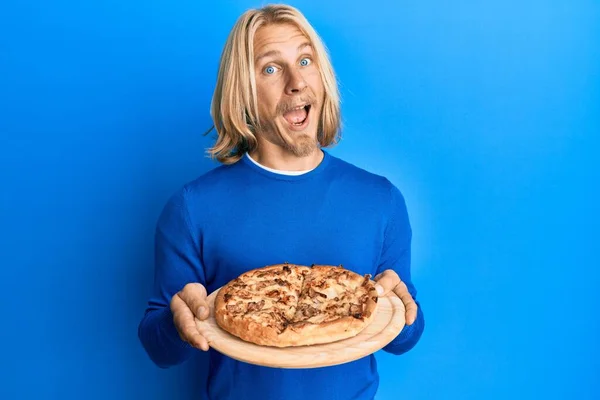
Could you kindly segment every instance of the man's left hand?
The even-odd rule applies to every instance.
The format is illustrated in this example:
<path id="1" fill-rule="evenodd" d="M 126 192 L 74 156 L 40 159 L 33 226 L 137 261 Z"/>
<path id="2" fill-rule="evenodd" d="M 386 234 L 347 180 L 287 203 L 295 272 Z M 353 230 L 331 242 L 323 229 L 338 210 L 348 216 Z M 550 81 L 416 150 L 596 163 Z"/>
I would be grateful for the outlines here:
<path id="1" fill-rule="evenodd" d="M 401 299 L 404 304 L 406 312 L 405 318 L 407 326 L 413 324 L 417 315 L 417 306 L 406 285 L 394 270 L 388 269 L 377 275 L 374 279 L 377 283 L 376 287 L 380 297 L 385 296 L 392 291 Z"/>

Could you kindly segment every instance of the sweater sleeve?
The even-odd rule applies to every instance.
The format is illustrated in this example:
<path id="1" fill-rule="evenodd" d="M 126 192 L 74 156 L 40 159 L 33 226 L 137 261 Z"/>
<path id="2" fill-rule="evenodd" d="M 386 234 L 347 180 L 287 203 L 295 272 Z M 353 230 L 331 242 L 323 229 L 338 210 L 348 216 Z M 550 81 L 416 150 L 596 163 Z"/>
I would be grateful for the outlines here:
<path id="1" fill-rule="evenodd" d="M 196 349 L 181 339 L 174 325 L 172 313 L 170 309 L 170 301 L 173 295 L 182 289 L 187 283 L 198 282 L 205 285 L 205 276 L 203 267 L 200 261 L 198 239 L 191 223 L 186 201 L 187 191 L 183 188 L 168 200 L 159 217 L 155 233 L 155 249 L 154 282 L 153 289 L 144 314 L 138 328 L 138 336 L 142 345 L 152 361 L 161 368 L 167 368 L 182 363 L 192 356 Z"/>
<path id="2" fill-rule="evenodd" d="M 391 199 L 390 203 L 391 209 L 385 231 L 384 241 L 380 260 L 377 271 L 378 274 L 388 269 L 394 270 L 406 285 L 410 293 L 417 304 L 418 309 L 416 319 L 412 325 L 406 325 L 393 341 L 382 349 L 386 352 L 399 355 L 411 350 L 418 342 L 424 330 L 424 317 L 421 305 L 417 298 L 417 291 L 411 277 L 411 249 L 412 231 L 404 198 L 400 191 L 390 183 L 391 187 Z"/>

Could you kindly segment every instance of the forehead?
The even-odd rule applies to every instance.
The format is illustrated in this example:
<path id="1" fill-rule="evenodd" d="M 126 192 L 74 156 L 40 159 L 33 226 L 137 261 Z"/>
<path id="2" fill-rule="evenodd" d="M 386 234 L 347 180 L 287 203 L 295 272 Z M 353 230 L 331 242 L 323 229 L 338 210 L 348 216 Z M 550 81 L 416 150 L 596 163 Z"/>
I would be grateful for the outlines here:
<path id="1" fill-rule="evenodd" d="M 269 24 L 258 29 L 254 38 L 254 46 L 255 58 L 259 57 L 266 52 L 273 51 L 278 51 L 282 52 L 289 51 L 296 51 L 299 45 L 307 42 L 310 43 L 309 39 L 303 33 L 298 27 L 292 24 L 283 24 Z"/>

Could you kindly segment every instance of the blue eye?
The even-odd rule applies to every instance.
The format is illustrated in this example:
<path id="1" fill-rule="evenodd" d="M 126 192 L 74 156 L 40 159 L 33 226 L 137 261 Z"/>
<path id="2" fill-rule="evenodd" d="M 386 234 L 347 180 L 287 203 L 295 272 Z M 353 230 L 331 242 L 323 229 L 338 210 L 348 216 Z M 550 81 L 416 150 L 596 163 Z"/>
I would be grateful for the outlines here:
<path id="1" fill-rule="evenodd" d="M 309 58 L 306 58 L 302 59 L 300 63 L 302 66 L 306 66 L 310 64 L 311 60 Z"/>
<path id="2" fill-rule="evenodd" d="M 270 66 L 266 68 L 265 71 L 268 74 L 273 74 L 275 72 L 275 68 L 272 66 Z"/>

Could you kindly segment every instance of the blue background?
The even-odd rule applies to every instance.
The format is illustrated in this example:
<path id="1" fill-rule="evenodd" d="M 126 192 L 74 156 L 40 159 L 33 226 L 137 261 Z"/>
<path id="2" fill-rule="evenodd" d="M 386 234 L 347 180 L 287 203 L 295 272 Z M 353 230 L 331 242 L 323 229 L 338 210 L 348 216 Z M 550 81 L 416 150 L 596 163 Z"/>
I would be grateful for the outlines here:
<path id="1" fill-rule="evenodd" d="M 326 41 L 339 77 L 343 99 L 344 139 L 331 153 L 389 178 L 405 193 L 414 230 L 414 278 L 428 320 L 425 334 L 416 348 L 401 358 L 377 353 L 381 368 L 380 399 L 591 399 L 600 397 L 598 213 L 600 106 L 600 5 L 594 1 L 421 1 L 357 2 L 295 1 Z M 137 327 L 151 288 L 153 232 L 158 212 L 174 189 L 216 165 L 203 155 L 215 135 L 201 136 L 211 123 L 208 114 L 219 54 L 229 30 L 240 13 L 261 2 L 204 3 L 196 1 L 64 1 L 4 1 L 0 7 L 0 217 L 2 231 L 0 280 L 2 368 L 0 394 L 1 399 L 191 399 L 203 382 L 204 356 L 167 371 L 153 366 L 137 340 Z"/>

